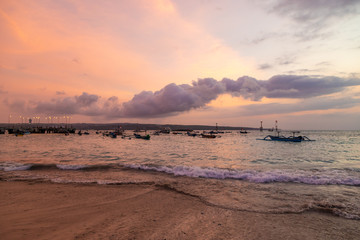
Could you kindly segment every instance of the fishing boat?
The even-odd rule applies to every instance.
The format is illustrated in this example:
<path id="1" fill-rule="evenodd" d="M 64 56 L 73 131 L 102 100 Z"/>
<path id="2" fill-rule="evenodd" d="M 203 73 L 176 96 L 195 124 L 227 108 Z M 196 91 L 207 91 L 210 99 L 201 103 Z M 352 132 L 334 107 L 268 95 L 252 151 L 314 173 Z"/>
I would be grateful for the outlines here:
<path id="1" fill-rule="evenodd" d="M 305 136 L 300 136 L 302 135 L 295 136 L 296 133 L 300 133 L 298 132 L 293 132 L 293 135 L 288 137 L 286 137 L 282 135 L 281 136 L 279 131 L 278 130 L 278 135 L 268 135 L 262 139 L 256 139 L 259 140 L 276 141 L 294 142 L 310 141 L 314 141 L 316 140 L 312 140 Z"/>
<path id="2" fill-rule="evenodd" d="M 240 134 L 247 134 L 248 132 L 246 130 L 242 129 L 240 130 Z"/>
<path id="3" fill-rule="evenodd" d="M 18 130 L 13 134 L 16 134 L 14 135 L 18 137 L 19 136 L 29 135 L 31 133 L 29 131 L 23 130 Z"/>
<path id="4" fill-rule="evenodd" d="M 150 135 L 149 134 L 145 135 L 142 135 L 134 133 L 135 138 L 147 140 L 150 140 Z"/>
<path id="5" fill-rule="evenodd" d="M 124 131 L 122 127 L 120 126 L 118 126 L 114 131 L 113 133 L 116 135 L 123 135 Z"/>
<path id="6" fill-rule="evenodd" d="M 204 138 L 216 138 L 216 136 L 212 134 L 201 134 L 201 137 Z"/>
<path id="7" fill-rule="evenodd" d="M 165 134 L 169 134 L 171 131 L 172 130 L 168 127 L 164 128 L 163 128 L 158 132 Z"/>
<path id="8" fill-rule="evenodd" d="M 199 134 L 195 133 L 189 131 L 188 130 L 187 135 L 190 136 L 194 137 L 198 135 Z"/>

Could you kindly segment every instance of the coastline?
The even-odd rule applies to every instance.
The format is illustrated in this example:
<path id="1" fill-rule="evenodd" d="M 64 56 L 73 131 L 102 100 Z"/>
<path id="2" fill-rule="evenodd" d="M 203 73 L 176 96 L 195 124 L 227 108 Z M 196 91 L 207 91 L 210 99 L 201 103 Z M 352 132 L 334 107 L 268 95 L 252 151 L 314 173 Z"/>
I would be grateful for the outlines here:
<path id="1" fill-rule="evenodd" d="M 35 180 L 7 181 L 3 179 L 0 183 L 1 192 L 0 197 L 0 234 L 2 239 L 356 239 L 360 234 L 360 221 L 346 219 L 322 212 L 312 211 L 297 214 L 291 213 L 277 214 L 240 211 L 222 208 L 208 204 L 197 197 L 162 186 L 141 184 L 105 185 L 70 183 L 53 183 Z"/>

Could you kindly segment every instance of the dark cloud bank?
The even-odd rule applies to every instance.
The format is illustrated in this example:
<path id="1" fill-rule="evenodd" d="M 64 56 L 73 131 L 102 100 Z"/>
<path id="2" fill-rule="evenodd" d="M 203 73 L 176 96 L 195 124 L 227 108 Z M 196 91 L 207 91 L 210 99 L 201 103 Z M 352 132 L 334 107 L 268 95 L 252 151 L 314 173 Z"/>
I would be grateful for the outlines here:
<path id="1" fill-rule="evenodd" d="M 112 97 L 106 100 L 97 95 L 85 93 L 79 96 L 54 99 L 50 102 L 38 102 L 33 105 L 32 110 L 38 113 L 55 114 L 81 114 L 89 116 L 102 116 L 106 118 L 152 118 L 175 115 L 179 113 L 206 106 L 210 102 L 223 94 L 230 94 L 237 97 L 241 96 L 254 101 L 258 101 L 264 97 L 271 98 L 289 98 L 304 99 L 322 96 L 333 93 L 340 92 L 347 87 L 360 85 L 360 79 L 356 78 L 346 79 L 332 76 L 326 77 L 286 75 L 277 75 L 266 81 L 260 80 L 245 76 L 235 80 L 225 78 L 220 81 L 210 78 L 200 79 L 189 84 L 178 85 L 171 83 L 160 90 L 155 92 L 149 91 L 144 91 L 135 95 L 129 102 L 119 103 L 118 97 Z M 330 108 L 337 105 L 336 100 L 330 100 L 326 107 Z"/>

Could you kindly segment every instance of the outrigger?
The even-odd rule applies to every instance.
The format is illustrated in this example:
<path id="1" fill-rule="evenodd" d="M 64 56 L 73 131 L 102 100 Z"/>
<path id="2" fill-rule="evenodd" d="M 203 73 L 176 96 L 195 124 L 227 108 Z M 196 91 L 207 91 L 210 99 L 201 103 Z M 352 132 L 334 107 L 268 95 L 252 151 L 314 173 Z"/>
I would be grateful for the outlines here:
<path id="1" fill-rule="evenodd" d="M 293 136 L 286 137 L 282 135 L 280 135 L 280 131 L 277 131 L 278 135 L 276 136 L 272 135 L 268 135 L 262 139 L 256 139 L 259 140 L 274 141 L 278 141 L 295 142 L 310 141 L 314 141 L 316 140 L 312 140 L 305 136 L 300 136 L 302 135 L 295 136 L 296 133 L 300 133 L 299 131 L 295 131 L 293 132 Z"/>

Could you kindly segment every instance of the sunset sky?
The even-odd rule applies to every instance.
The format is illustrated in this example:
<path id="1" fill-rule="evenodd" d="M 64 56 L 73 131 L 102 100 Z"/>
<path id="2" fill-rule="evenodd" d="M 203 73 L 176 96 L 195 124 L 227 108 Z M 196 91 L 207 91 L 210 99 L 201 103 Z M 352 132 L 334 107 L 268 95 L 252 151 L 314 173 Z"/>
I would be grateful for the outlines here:
<path id="1" fill-rule="evenodd" d="M 25 118 L 40 117 L 35 121 L 48 122 L 50 116 L 63 123 L 66 117 L 71 117 L 71 122 L 120 122 L 174 124 L 196 124 L 259 127 L 262 120 L 265 127 L 273 127 L 275 120 L 279 120 L 279 127 L 285 129 L 360 129 L 360 1 L 356 0 L 177 0 L 10 0 L 0 0 L 0 123 L 19 123 Z"/>

